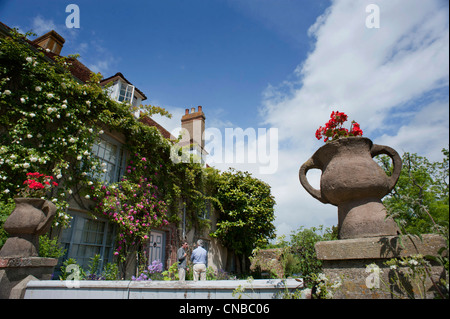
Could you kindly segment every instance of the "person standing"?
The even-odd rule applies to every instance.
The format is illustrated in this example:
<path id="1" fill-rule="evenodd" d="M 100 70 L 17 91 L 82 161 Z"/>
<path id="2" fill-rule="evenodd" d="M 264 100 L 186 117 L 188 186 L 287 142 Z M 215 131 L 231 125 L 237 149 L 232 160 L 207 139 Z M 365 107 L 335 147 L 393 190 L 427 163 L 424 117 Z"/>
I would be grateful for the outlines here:
<path id="1" fill-rule="evenodd" d="M 188 245 L 187 241 L 183 241 L 182 246 L 178 249 L 177 254 L 178 263 L 178 267 L 179 281 L 185 281 L 186 270 L 187 264 L 187 253 L 186 251 L 188 247 Z"/>
<path id="2" fill-rule="evenodd" d="M 193 275 L 194 281 L 198 281 L 199 279 L 203 281 L 206 280 L 206 272 L 207 256 L 207 252 L 203 247 L 203 242 L 200 238 L 197 242 L 198 247 L 192 252 L 191 259 L 194 265 L 193 268 Z"/>

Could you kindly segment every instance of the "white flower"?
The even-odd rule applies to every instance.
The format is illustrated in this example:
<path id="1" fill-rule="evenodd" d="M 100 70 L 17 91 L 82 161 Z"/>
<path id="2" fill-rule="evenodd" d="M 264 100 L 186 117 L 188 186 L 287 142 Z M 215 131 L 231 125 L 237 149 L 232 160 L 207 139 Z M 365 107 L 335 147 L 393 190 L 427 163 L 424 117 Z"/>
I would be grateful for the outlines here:
<path id="1" fill-rule="evenodd" d="M 69 194 L 72 194 L 74 192 L 70 189 L 68 190 Z"/>
<path id="2" fill-rule="evenodd" d="M 409 262 L 409 264 L 414 265 L 415 265 L 415 266 L 419 264 L 417 260 L 413 259 L 412 258 Z"/>
<path id="3" fill-rule="evenodd" d="M 33 61 L 32 57 L 27 57 L 26 60 L 27 62 L 31 63 Z"/>
<path id="4" fill-rule="evenodd" d="M 45 48 L 45 50 L 48 54 L 51 50 L 47 48 L 46 50 Z"/>
<path id="5" fill-rule="evenodd" d="M 85 150 L 87 151 L 83 152 L 83 155 L 89 155 L 89 151 Z"/>
<path id="6" fill-rule="evenodd" d="M 51 93 L 48 93 L 47 96 L 47 98 L 52 98 L 55 96 Z"/>
<path id="7" fill-rule="evenodd" d="M 9 90 L 5 90 L 4 93 L 6 95 L 10 95 L 11 93 L 11 91 Z"/>
<path id="8" fill-rule="evenodd" d="M 31 134 L 27 134 L 27 138 L 32 138 L 34 136 Z"/>
<path id="9" fill-rule="evenodd" d="M 13 154 L 9 157 L 13 160 L 17 158 L 14 154 Z"/>
<path id="10" fill-rule="evenodd" d="M 86 200 L 87 199 L 90 199 L 90 195 L 85 195 Z"/>
<path id="11" fill-rule="evenodd" d="M 397 266 L 395 265 L 391 265 L 390 268 L 392 270 L 396 270 L 397 268 Z"/>
<path id="12" fill-rule="evenodd" d="M 77 157 L 77 160 L 81 160 L 82 158 L 81 154 L 80 156 L 79 154 Z"/>
<path id="13" fill-rule="evenodd" d="M 11 191 L 9 189 L 5 189 L 3 192 L 7 194 Z"/>
<path id="14" fill-rule="evenodd" d="M 35 113 L 30 113 L 29 116 L 33 118 L 36 116 Z"/>
<path id="15" fill-rule="evenodd" d="M 88 183 L 89 187 L 91 185 L 93 185 L 93 183 L 94 182 L 90 181 Z"/>
<path id="16" fill-rule="evenodd" d="M 86 103 L 89 107 L 91 104 L 91 102 L 90 101 L 86 101 Z"/>
<path id="17" fill-rule="evenodd" d="M 26 102 L 25 98 L 21 97 L 20 99 L 21 103 L 25 103 Z"/>
<path id="18" fill-rule="evenodd" d="M 66 109 L 67 107 L 67 105 L 66 104 L 62 104 L 61 107 L 62 109 Z"/>
<path id="19" fill-rule="evenodd" d="M 61 179 L 63 177 L 61 176 L 63 175 L 60 174 L 56 175 L 57 180 L 58 179 Z"/>
<path id="20" fill-rule="evenodd" d="M 37 162 L 38 160 L 38 158 L 36 157 L 30 157 L 30 161 L 33 162 Z"/>
<path id="21" fill-rule="evenodd" d="M 55 111 L 55 109 L 51 107 L 50 107 L 47 109 L 47 113 L 50 114 L 54 111 Z"/>
<path id="22" fill-rule="evenodd" d="M 327 281 L 328 279 L 324 273 L 321 273 L 318 275 L 318 279 L 322 281 Z"/>
<path id="23" fill-rule="evenodd" d="M 35 91 L 39 92 L 43 89 L 39 86 L 36 86 L 35 89 Z"/>
<path id="24" fill-rule="evenodd" d="M 104 132 L 105 131 L 101 130 L 100 129 L 99 134 L 103 134 Z"/>
<path id="25" fill-rule="evenodd" d="M 331 287 L 332 289 L 336 289 L 340 287 L 342 285 L 342 281 L 340 279 L 336 279 L 338 280 L 335 280 Z"/>
<path id="26" fill-rule="evenodd" d="M 30 164 L 28 163 L 24 163 L 22 166 L 25 168 L 29 168 L 30 166 Z"/>
<path id="27" fill-rule="evenodd" d="M 76 139 L 72 137 L 69 139 L 70 144 L 71 143 L 75 143 L 76 141 Z"/>

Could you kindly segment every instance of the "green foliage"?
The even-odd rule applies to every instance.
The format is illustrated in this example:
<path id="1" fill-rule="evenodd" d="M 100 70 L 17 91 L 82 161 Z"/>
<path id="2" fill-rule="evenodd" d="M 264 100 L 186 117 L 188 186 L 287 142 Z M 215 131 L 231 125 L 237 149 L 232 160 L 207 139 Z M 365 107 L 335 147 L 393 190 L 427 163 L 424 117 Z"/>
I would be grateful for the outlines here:
<path id="1" fill-rule="evenodd" d="M 441 162 L 430 162 L 427 158 L 408 153 L 404 153 L 402 171 L 398 181 L 392 193 L 383 200 L 389 215 L 393 217 L 401 231 L 401 240 L 409 240 L 413 236 L 421 238 L 422 234 L 433 233 L 441 235 L 445 240 L 445 246 L 439 248 L 437 256 L 411 256 L 400 260 L 392 259 L 387 262 L 393 272 L 390 285 L 395 285 L 389 288 L 393 294 L 402 294 L 409 297 L 415 297 L 411 287 L 422 297 L 426 297 L 424 290 L 425 281 L 428 277 L 432 282 L 438 297 L 443 298 L 448 298 L 448 279 L 441 279 L 437 282 L 430 276 L 431 270 L 430 260 L 443 267 L 444 272 L 448 274 L 449 270 L 448 252 L 449 248 L 449 149 L 442 149 L 444 157 Z M 392 169 L 392 165 L 386 157 L 381 157 L 380 162 L 388 174 Z"/>
<path id="2" fill-rule="evenodd" d="M 62 247 L 57 238 L 50 239 L 47 235 L 43 235 L 39 237 L 39 256 L 41 257 L 54 258 L 59 258 L 63 256 L 65 254 L 66 250 Z"/>
<path id="3" fill-rule="evenodd" d="M 220 213 L 217 229 L 210 236 L 218 238 L 229 248 L 233 250 L 236 254 L 247 257 L 251 255 L 252 250 L 267 244 L 268 240 L 275 238 L 274 213 L 275 200 L 271 193 L 270 186 L 262 181 L 252 177 L 250 173 L 238 171 L 232 169 L 221 174 L 218 180 L 215 196 L 220 205 L 215 204 Z"/>
<path id="4" fill-rule="evenodd" d="M 85 273 L 83 269 L 78 265 L 76 260 L 72 258 L 68 258 L 68 259 L 64 261 L 62 266 L 61 267 L 61 273 L 59 279 L 62 280 L 70 280 L 72 279 L 81 280 L 85 277 Z M 74 277 L 74 272 L 78 272 L 77 273 L 76 277 Z"/>
<path id="5" fill-rule="evenodd" d="M 63 262 L 63 264 L 61 267 L 61 274 L 59 278 L 61 280 L 119 280 L 119 270 L 117 264 L 109 263 L 105 264 L 100 270 L 101 256 L 98 254 L 90 258 L 91 259 L 87 270 L 80 267 L 75 259 L 70 258 Z"/>
<path id="6" fill-rule="evenodd" d="M 397 222 L 404 233 L 413 234 L 418 234 L 439 232 L 439 228 L 443 227 L 448 229 L 449 219 L 449 153 L 448 149 L 443 149 L 444 159 L 440 162 L 430 162 L 427 158 L 419 156 L 416 154 L 404 153 L 403 157 L 403 167 L 398 181 L 394 189 L 390 195 L 385 197 L 383 202 L 389 213 Z M 391 165 L 388 159 L 384 157 L 380 161 L 387 172 L 391 171 Z"/>
<path id="7" fill-rule="evenodd" d="M 106 263 L 108 264 L 104 265 L 101 275 L 104 279 L 105 280 L 119 280 L 119 272 L 118 265 L 114 263 Z"/>
<path id="8" fill-rule="evenodd" d="M 301 273 L 306 280 L 314 274 L 319 274 L 322 269 L 322 262 L 317 257 L 315 249 L 315 244 L 320 241 L 324 241 L 337 239 L 336 229 L 324 228 L 322 225 L 318 227 L 312 227 L 309 229 L 305 229 L 302 225 L 296 232 L 292 232 L 289 247 L 290 247 L 289 251 L 295 255 L 300 260 L 293 271 L 296 273 Z"/>
<path id="9" fill-rule="evenodd" d="M 0 201 L 0 250 L 8 238 L 8 233 L 4 230 L 3 225 L 6 220 L 10 215 L 14 209 L 16 204 L 14 202 L 10 197 L 6 202 Z"/>
<path id="10" fill-rule="evenodd" d="M 163 278 L 164 281 L 177 280 L 179 279 L 178 274 L 178 262 L 175 262 L 170 266 L 168 270 L 162 272 Z"/>

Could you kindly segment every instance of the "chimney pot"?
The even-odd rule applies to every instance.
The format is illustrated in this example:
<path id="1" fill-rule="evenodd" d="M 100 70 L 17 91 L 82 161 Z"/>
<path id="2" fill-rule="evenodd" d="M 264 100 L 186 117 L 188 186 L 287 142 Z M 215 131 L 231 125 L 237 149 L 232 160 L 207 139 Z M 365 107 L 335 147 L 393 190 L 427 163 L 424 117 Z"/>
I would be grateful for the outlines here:
<path id="1" fill-rule="evenodd" d="M 202 112 L 202 106 L 198 106 L 198 112 Z"/>
<path id="2" fill-rule="evenodd" d="M 195 113 L 195 108 L 191 108 L 191 113 Z"/>
<path id="3" fill-rule="evenodd" d="M 189 110 L 187 107 L 185 110 L 185 115 L 188 115 L 189 114 Z"/>

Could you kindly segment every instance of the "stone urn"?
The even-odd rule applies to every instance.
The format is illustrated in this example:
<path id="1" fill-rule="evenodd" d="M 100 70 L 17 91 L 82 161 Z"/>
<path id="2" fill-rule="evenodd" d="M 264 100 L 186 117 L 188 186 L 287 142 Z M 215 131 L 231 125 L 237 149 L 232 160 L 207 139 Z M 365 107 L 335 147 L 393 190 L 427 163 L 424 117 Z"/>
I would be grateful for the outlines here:
<path id="1" fill-rule="evenodd" d="M 328 203 L 338 207 L 338 221 L 339 239 L 343 239 L 397 235 L 398 231 L 397 225 L 392 218 L 386 218 L 386 209 L 380 200 L 393 189 L 400 175 L 402 164 L 401 158 L 395 150 L 387 146 L 373 144 L 370 139 L 361 137 L 348 137 L 329 142 L 317 150 L 312 157 L 303 164 L 299 171 L 300 182 L 309 194 L 323 203 Z M 393 172 L 390 177 L 383 170 L 372 158 L 380 154 L 386 154 L 393 160 Z M 320 169 L 322 173 L 320 181 L 320 190 L 313 188 L 308 181 L 306 175 L 309 169 Z"/>
<path id="2" fill-rule="evenodd" d="M 49 231 L 56 212 L 56 206 L 50 201 L 44 199 L 34 198 L 15 198 L 16 207 L 4 223 L 3 228 L 9 233 L 9 237 L 0 251 L 0 257 L 33 257 L 38 256 L 39 250 L 39 236 L 44 234 Z"/>

